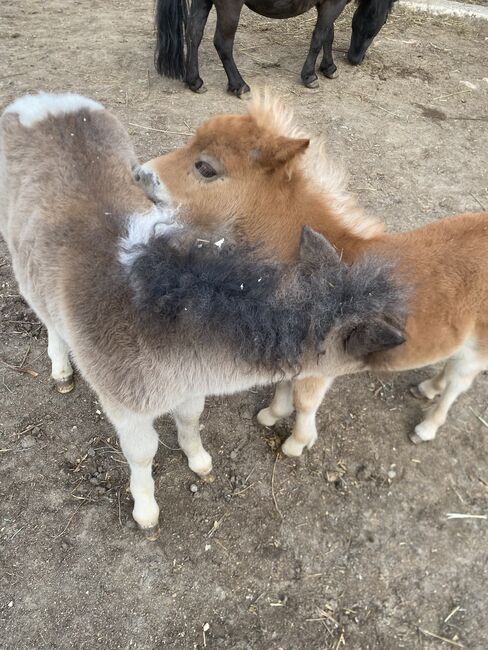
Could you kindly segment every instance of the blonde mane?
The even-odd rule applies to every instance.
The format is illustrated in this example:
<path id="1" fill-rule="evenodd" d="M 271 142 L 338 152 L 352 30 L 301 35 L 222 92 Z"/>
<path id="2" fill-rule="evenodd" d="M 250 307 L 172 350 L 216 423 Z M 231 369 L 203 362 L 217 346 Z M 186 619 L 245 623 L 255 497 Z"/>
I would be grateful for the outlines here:
<path id="1" fill-rule="evenodd" d="M 355 197 L 346 190 L 347 179 L 343 168 L 328 157 L 324 139 L 320 137 L 312 137 L 297 125 L 294 120 L 293 111 L 274 96 L 266 90 L 253 91 L 253 96 L 248 106 L 248 112 L 260 127 L 274 131 L 280 135 L 295 138 L 310 138 L 310 146 L 302 157 L 301 169 L 307 178 L 312 181 L 321 194 L 325 195 L 329 207 L 341 222 L 345 226 L 355 235 L 365 239 L 370 239 L 384 232 L 384 224 L 378 220 L 365 214 L 359 206 Z"/>

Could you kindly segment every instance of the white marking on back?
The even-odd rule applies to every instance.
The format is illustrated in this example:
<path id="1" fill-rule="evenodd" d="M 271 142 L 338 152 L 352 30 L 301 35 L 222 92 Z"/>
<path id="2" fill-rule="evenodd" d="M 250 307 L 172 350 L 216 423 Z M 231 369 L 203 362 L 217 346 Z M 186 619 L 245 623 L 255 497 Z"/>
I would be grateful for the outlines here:
<path id="1" fill-rule="evenodd" d="M 120 240 L 120 248 L 119 259 L 123 266 L 130 268 L 139 255 L 142 253 L 141 246 L 147 244 L 152 237 L 156 237 L 164 234 L 170 229 L 174 229 L 179 227 L 175 221 L 176 211 L 173 207 L 159 205 L 155 205 L 151 210 L 143 214 L 137 213 L 132 215 L 128 218 L 127 229 L 127 235 Z"/>
<path id="2" fill-rule="evenodd" d="M 55 116 L 67 113 L 75 113 L 83 109 L 95 111 L 104 109 L 103 105 L 91 99 L 75 94 L 70 93 L 59 95 L 41 92 L 37 94 L 26 95 L 17 99 L 6 108 L 4 112 L 18 114 L 20 123 L 25 127 L 29 128 L 39 122 L 44 120 L 51 115 Z"/>

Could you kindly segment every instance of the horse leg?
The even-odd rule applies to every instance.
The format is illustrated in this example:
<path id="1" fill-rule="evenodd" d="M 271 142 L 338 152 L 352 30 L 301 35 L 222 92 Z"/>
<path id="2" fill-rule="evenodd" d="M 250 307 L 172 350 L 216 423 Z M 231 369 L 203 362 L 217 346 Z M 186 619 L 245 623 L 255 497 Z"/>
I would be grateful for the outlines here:
<path id="1" fill-rule="evenodd" d="M 178 442 L 180 447 L 187 457 L 189 468 L 204 480 L 209 481 L 213 481 L 212 468 L 212 460 L 210 455 L 203 447 L 200 435 L 200 417 L 204 408 L 204 396 L 199 396 L 188 400 L 179 405 L 173 411 L 173 415 L 176 422 L 178 434 Z"/>
<path id="2" fill-rule="evenodd" d="M 316 4 L 317 12 L 317 21 L 313 32 L 309 51 L 301 72 L 302 81 L 307 88 L 314 88 L 318 87 L 318 79 L 315 70 L 315 66 L 318 55 L 332 27 L 332 40 L 333 38 L 333 23 L 346 4 L 347 0 L 322 0 Z M 336 9 L 340 6 L 339 10 Z"/>
<path id="3" fill-rule="evenodd" d="M 460 394 L 468 390 L 476 376 L 488 367 L 488 357 L 480 355 L 468 347 L 459 351 L 456 356 L 448 360 L 442 378 L 442 382 L 436 386 L 442 386 L 438 402 L 429 409 L 424 420 L 417 425 L 414 432 L 409 436 L 412 442 L 417 443 L 434 439 L 438 429 L 446 420 L 449 409 Z"/>
<path id="4" fill-rule="evenodd" d="M 267 426 L 274 426 L 279 420 L 292 414 L 294 410 L 293 397 L 293 386 L 291 381 L 284 381 L 276 384 L 274 396 L 271 403 L 268 407 L 261 410 L 257 415 L 257 419 L 260 424 Z"/>
<path id="5" fill-rule="evenodd" d="M 66 343 L 61 337 L 53 325 L 47 326 L 48 338 L 48 355 L 52 364 L 52 370 L 51 375 L 55 382 L 56 388 L 60 393 L 67 393 L 74 389 L 73 370 L 69 360 L 69 349 Z"/>
<path id="6" fill-rule="evenodd" d="M 328 17 L 328 27 L 323 44 L 323 58 L 319 68 L 322 73 L 328 78 L 333 78 L 337 76 L 337 68 L 333 61 L 332 48 L 334 37 L 334 23 L 344 9 L 349 0 L 326 0 L 326 4 L 330 3 Z"/>
<path id="7" fill-rule="evenodd" d="M 300 456 L 304 448 L 310 449 L 317 439 L 316 420 L 316 413 L 326 393 L 332 385 L 334 377 L 308 377 L 303 379 L 295 380 L 293 384 L 294 403 L 296 411 L 296 416 L 295 425 L 291 434 L 284 442 L 281 449 L 285 455 L 293 457 Z"/>
<path id="8" fill-rule="evenodd" d="M 212 0 L 193 0 L 191 4 L 186 33 L 187 50 L 186 67 L 186 83 L 193 92 L 201 93 L 206 91 L 199 74 L 198 55 L 198 51 L 212 4 Z"/>
<path id="9" fill-rule="evenodd" d="M 233 57 L 233 48 L 235 36 L 244 0 L 220 0 L 215 2 L 217 14 L 217 21 L 216 30 L 214 38 L 214 44 L 223 65 L 228 78 L 228 91 L 239 97 L 243 94 L 250 91 L 249 87 L 245 82 L 240 74 Z"/>
<path id="10" fill-rule="evenodd" d="M 159 508 L 155 500 L 154 487 L 154 481 L 152 477 L 152 463 L 158 447 L 158 436 L 153 426 L 153 416 L 137 413 L 113 403 L 109 400 L 100 396 L 101 403 L 106 414 L 116 430 L 122 450 L 130 468 L 130 490 L 134 501 L 133 518 L 145 533 L 148 539 L 154 540 L 158 535 L 158 528 Z"/>

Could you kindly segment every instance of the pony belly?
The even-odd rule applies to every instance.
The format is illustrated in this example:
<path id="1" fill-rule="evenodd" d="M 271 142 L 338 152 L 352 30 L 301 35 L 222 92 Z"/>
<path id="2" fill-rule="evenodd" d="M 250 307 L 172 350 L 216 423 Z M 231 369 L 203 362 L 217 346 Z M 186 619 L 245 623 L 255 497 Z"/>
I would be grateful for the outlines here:
<path id="1" fill-rule="evenodd" d="M 257 14 L 270 18 L 279 19 L 285 19 L 295 17 L 307 12 L 317 4 L 316 0 L 246 0 L 245 5 Z"/>

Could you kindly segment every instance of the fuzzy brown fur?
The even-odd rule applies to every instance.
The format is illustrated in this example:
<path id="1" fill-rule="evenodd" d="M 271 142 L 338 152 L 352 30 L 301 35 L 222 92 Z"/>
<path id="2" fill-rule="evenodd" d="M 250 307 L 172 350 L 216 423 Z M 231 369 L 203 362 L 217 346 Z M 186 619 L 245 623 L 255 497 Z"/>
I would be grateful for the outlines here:
<path id="1" fill-rule="evenodd" d="M 399 280 L 413 286 L 405 345 L 371 355 L 367 363 L 371 370 L 406 370 L 452 358 L 451 369 L 464 388 L 481 369 L 488 366 L 488 213 L 462 215 L 436 222 L 410 232 L 395 234 L 385 232 L 381 225 L 362 214 L 319 147 L 306 152 L 304 134 L 294 124 L 288 112 L 267 99 L 258 98 L 245 116 L 215 116 L 198 129 L 194 137 L 185 147 L 147 163 L 163 180 L 173 198 L 182 203 L 188 220 L 227 218 L 231 214 L 233 227 L 248 242 L 262 242 L 272 257 L 286 261 L 296 255 L 301 229 L 305 223 L 321 233 L 333 243 L 345 261 L 351 263 L 366 253 L 379 255 L 390 260 L 396 265 Z M 193 165 L 202 158 L 212 161 L 219 176 L 212 182 L 202 181 Z M 425 381 L 419 392 L 430 398 L 441 392 Z M 434 410 L 430 414 L 439 427 L 445 418 L 446 409 Z M 267 152 L 274 151 L 279 137 L 282 150 L 271 166 Z M 453 401 L 455 379 L 446 383 L 452 389 L 443 404 Z M 446 388 L 445 376 L 440 384 Z M 317 380 L 320 392 L 323 382 Z"/>
<path id="2" fill-rule="evenodd" d="M 53 378 L 62 393 L 73 388 L 73 374 L 69 354 L 97 394 L 106 413 L 116 429 L 130 466 L 135 518 L 142 528 L 152 530 L 159 519 L 150 467 L 159 441 L 152 424 L 155 417 L 171 410 L 177 423 L 178 439 L 192 470 L 206 478 L 213 465 L 200 440 L 199 423 L 205 395 L 230 393 L 285 377 L 313 374 L 328 366 L 339 374 L 363 366 L 366 354 L 402 342 L 401 321 L 405 306 L 387 265 L 372 258 L 349 270 L 322 236 L 304 228 L 300 263 L 283 274 L 281 264 L 255 256 L 254 249 L 220 241 L 209 223 L 202 229 L 210 249 L 199 249 L 196 239 L 203 226 L 193 229 L 191 245 L 185 248 L 175 210 L 162 201 L 157 207 L 133 181 L 135 158 L 128 136 L 118 121 L 100 105 L 75 95 L 41 95 L 22 97 L 7 108 L 0 121 L 0 229 L 11 253 L 15 275 L 22 294 L 46 325 Z M 158 186 L 152 197 L 164 197 L 164 188 Z M 310 271 L 320 267 L 321 273 L 315 277 Z M 273 152 L 287 162 L 282 150 Z M 219 224 L 219 235 L 227 230 Z"/>

